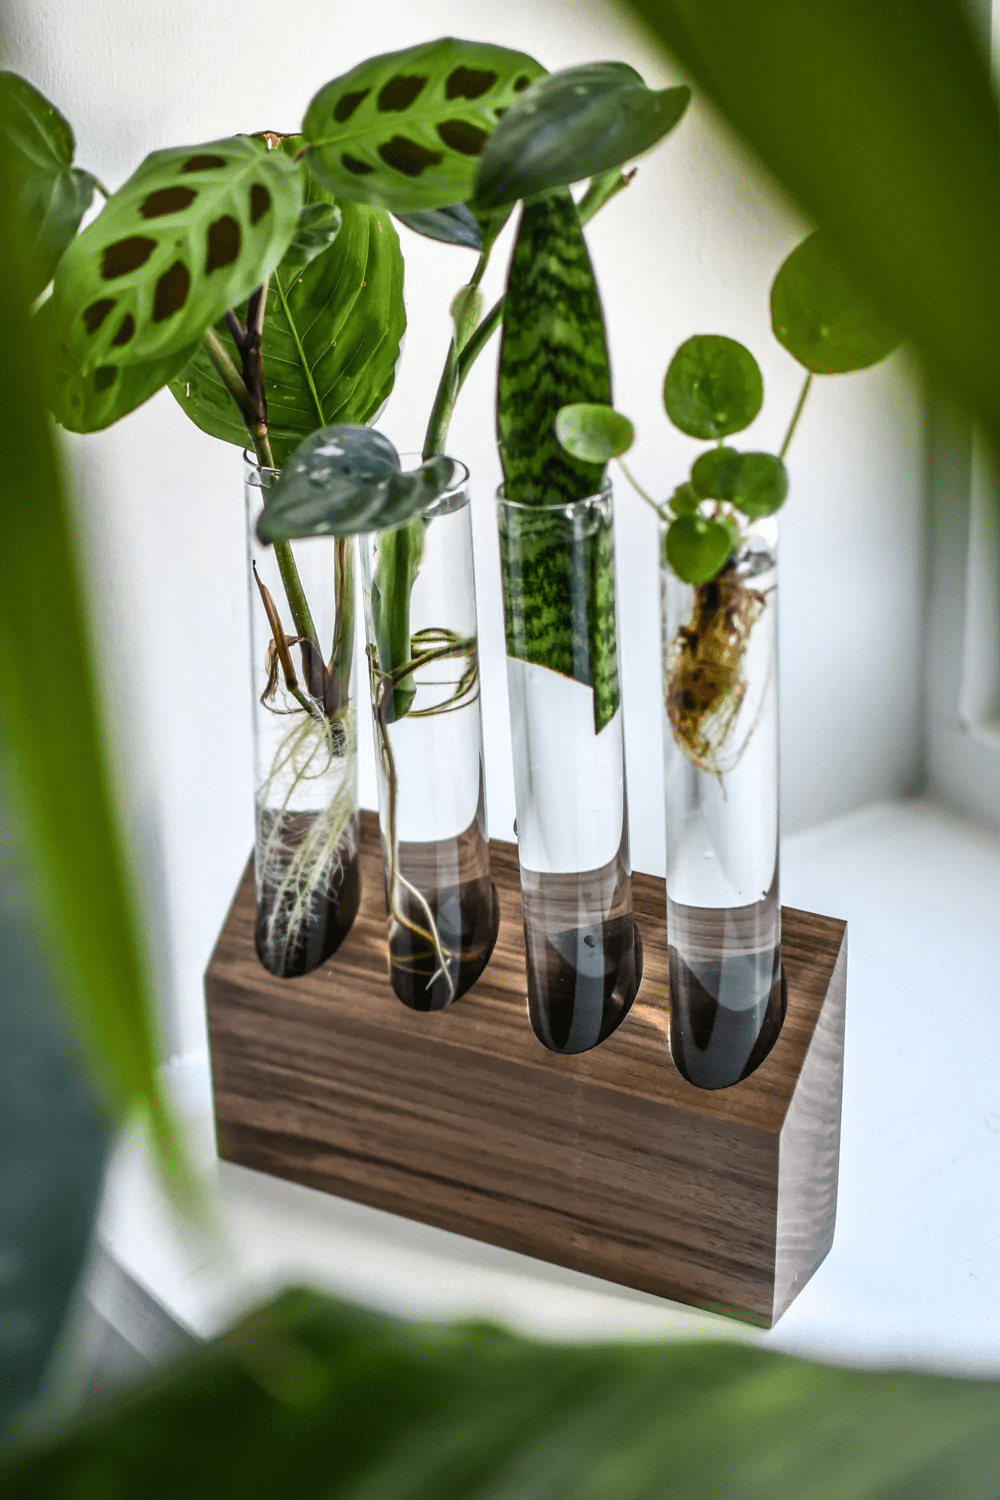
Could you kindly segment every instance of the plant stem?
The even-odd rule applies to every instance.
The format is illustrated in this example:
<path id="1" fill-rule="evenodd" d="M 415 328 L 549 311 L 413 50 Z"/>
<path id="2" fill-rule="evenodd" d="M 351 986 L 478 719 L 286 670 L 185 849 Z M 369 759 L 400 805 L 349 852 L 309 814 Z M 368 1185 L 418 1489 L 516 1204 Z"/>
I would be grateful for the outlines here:
<path id="1" fill-rule="evenodd" d="M 804 405 L 810 389 L 813 376 L 812 372 L 808 372 L 806 376 L 786 434 L 779 452 L 779 458 L 784 460 L 798 424 Z"/>
<path id="2" fill-rule="evenodd" d="M 617 462 L 626 478 L 636 492 L 657 514 L 661 520 L 667 519 L 666 511 L 654 500 L 638 482 L 627 467 L 622 458 L 618 457 Z"/>

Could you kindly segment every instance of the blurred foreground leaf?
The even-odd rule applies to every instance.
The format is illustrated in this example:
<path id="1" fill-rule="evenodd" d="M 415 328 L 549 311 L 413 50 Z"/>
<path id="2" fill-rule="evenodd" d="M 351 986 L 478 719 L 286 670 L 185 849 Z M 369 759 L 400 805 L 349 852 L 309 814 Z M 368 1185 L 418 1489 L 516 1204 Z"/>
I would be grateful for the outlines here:
<path id="1" fill-rule="evenodd" d="M 3 1500 L 86 1495 L 111 1500 L 238 1497 L 245 1500 L 561 1500 L 949 1500 L 995 1500 L 1000 1429 L 999 1384 L 920 1375 L 836 1370 L 734 1343 L 652 1343 L 573 1346 L 533 1343 L 484 1324 L 408 1325 L 339 1305 L 304 1292 L 291 1292 L 147 1387 L 92 1415 L 45 1451 L 12 1456 L 0 1477 Z"/>

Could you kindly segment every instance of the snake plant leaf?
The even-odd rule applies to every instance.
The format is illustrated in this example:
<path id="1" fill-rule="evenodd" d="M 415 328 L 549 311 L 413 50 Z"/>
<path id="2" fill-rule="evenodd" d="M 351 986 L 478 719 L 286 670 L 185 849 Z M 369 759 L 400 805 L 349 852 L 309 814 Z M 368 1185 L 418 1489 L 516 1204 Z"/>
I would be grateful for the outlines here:
<path id="1" fill-rule="evenodd" d="M 184 369 L 198 350 L 199 345 L 189 345 L 168 357 L 137 364 L 107 362 L 90 371 L 84 371 L 62 341 L 54 319 L 52 301 L 51 297 L 42 304 L 31 323 L 47 406 L 57 422 L 70 432 L 84 433 L 104 429 L 141 405 Z"/>
<path id="2" fill-rule="evenodd" d="M 709 518 L 696 514 L 683 514 L 673 521 L 667 531 L 665 546 L 667 561 L 677 576 L 689 584 L 698 585 L 708 582 L 718 574 L 727 562 L 733 547 L 733 536 L 723 521 Z"/>
<path id="3" fill-rule="evenodd" d="M 85 371 L 108 363 L 143 363 L 169 357 L 198 340 L 226 310 L 237 306 L 274 271 L 294 236 L 302 201 L 302 174 L 286 154 L 244 136 L 201 145 L 153 152 L 70 246 L 58 266 L 54 284 L 54 315 L 63 341 Z"/>
<path id="4" fill-rule="evenodd" d="M 274 458 L 279 468 L 308 434 L 333 422 L 365 423 L 373 419 L 392 391 L 404 328 L 403 263 L 398 237 L 387 213 L 348 201 L 340 205 L 343 225 L 333 244 L 300 270 L 284 261 L 271 278 L 262 337 L 270 439 Z M 208 434 L 245 448 L 248 436 L 236 407 L 205 351 L 199 349 L 190 363 L 171 381 L 170 390 L 188 415 Z M 238 365 L 239 358 L 224 321 L 215 327 Z"/>
<path id="5" fill-rule="evenodd" d="M 508 655 L 559 672 L 593 688 L 595 733 L 609 723 L 620 703 L 615 625 L 614 542 L 611 519 L 596 505 L 576 521 L 566 507 L 602 491 L 605 465 L 575 459 L 562 447 L 555 431 L 559 410 L 580 403 L 611 406 L 611 382 L 601 305 L 577 211 L 566 189 L 525 204 L 508 276 L 498 378 L 497 431 L 508 505 L 500 511 L 500 537 Z"/>
<path id="6" fill-rule="evenodd" d="M 760 411 L 763 401 L 763 378 L 753 354 L 737 341 L 719 335 L 696 335 L 683 343 L 676 352 L 667 370 L 663 393 L 664 405 L 671 422 L 686 434 L 702 439 L 718 439 L 747 427 Z"/>
<path id="7" fill-rule="evenodd" d="M 563 448 L 573 457 L 589 463 L 602 464 L 627 452 L 634 442 L 635 433 L 633 425 L 626 417 L 607 405 L 578 403 L 561 408 L 556 417 L 555 426 L 556 435 Z"/>
<path id="8" fill-rule="evenodd" d="M 25 79 L 14 73 L 0 70 L 0 128 L 6 137 L 15 190 L 13 210 L 23 245 L 29 296 L 35 298 L 50 282 L 63 252 L 76 234 L 83 215 L 92 201 L 94 182 L 89 173 L 74 167 L 75 141 L 71 127 L 55 107 Z"/>
<path id="9" fill-rule="evenodd" d="M 323 87 L 309 105 L 303 125 L 306 167 L 340 198 L 359 200 L 401 214 L 443 209 L 471 198 L 477 161 L 499 118 L 545 70 L 529 55 L 488 44 L 444 38 L 433 42 L 371 58 Z"/>
<path id="10" fill-rule="evenodd" d="M 320 429 L 305 440 L 287 461 L 268 494 L 267 505 L 258 522 L 258 536 L 263 543 L 314 535 L 349 536 L 365 532 L 392 529 L 410 521 L 452 486 L 455 470 L 453 461 L 442 456 L 431 458 L 412 471 L 403 472 L 397 451 L 386 436 L 359 424 L 337 424 Z"/>
<path id="11" fill-rule="evenodd" d="M 608 172 L 650 148 L 678 124 L 692 95 L 687 85 L 658 91 L 650 90 L 635 70 L 624 63 L 604 62 L 570 68 L 539 79 L 512 104 L 485 145 L 476 171 L 475 202 L 487 209 Z"/>
<path id="12" fill-rule="evenodd" d="M 818 229 L 791 252 L 778 271 L 771 290 L 772 323 L 776 337 L 808 371 L 821 375 L 847 373 L 872 366 L 891 354 L 901 341 L 899 330 L 865 292 L 827 234 Z"/>
<path id="13" fill-rule="evenodd" d="M 458 203 L 438 209 L 396 214 L 398 220 L 416 233 L 439 242 L 450 243 L 480 252 L 483 248 L 483 237 L 476 218 L 464 203 Z"/>
<path id="14" fill-rule="evenodd" d="M 751 452 L 739 455 L 739 462 L 729 498 L 742 513 L 751 518 L 765 517 L 777 511 L 784 503 L 788 493 L 788 477 L 784 463 L 779 457 L 763 452 Z"/>

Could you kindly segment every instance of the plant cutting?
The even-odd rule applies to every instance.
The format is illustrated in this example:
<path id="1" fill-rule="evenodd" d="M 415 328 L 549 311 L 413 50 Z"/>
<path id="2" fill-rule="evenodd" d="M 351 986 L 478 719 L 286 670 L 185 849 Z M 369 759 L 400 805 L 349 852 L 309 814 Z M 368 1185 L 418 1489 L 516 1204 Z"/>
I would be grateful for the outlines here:
<path id="1" fill-rule="evenodd" d="M 408 464 L 370 437 L 342 425 L 325 429 L 322 443 L 289 463 L 263 518 L 262 538 L 365 530 L 362 558 L 388 900 L 391 971 L 397 995 L 417 1008 L 441 1008 L 467 989 L 484 967 L 497 932 L 486 841 L 471 536 L 461 468 L 445 457 L 454 405 L 470 369 L 500 324 L 504 301 L 483 314 L 480 287 L 496 237 L 518 199 L 555 195 L 583 223 L 628 183 L 622 165 L 667 133 L 680 118 L 690 94 L 686 88 L 652 91 L 624 64 L 602 63 L 548 75 L 532 57 L 503 49 L 447 39 L 369 60 L 322 88 L 305 114 L 305 161 L 310 171 L 338 195 L 382 206 L 419 233 L 478 250 L 476 269 L 452 301 L 453 335 L 428 421 L 422 455 Z M 577 209 L 568 185 L 585 179 L 589 183 Z"/>
<path id="2" fill-rule="evenodd" d="M 623 462 L 635 438 L 631 422 L 608 406 L 578 403 L 559 412 L 556 431 L 567 452 L 580 458 L 616 459 L 637 492 L 655 509 L 660 523 L 665 778 L 667 837 L 667 912 L 671 1007 L 670 1045 L 675 1063 L 689 1081 L 706 1089 L 730 1086 L 760 1066 L 778 1037 L 783 1017 L 778 850 L 777 515 L 789 492 L 785 460 L 815 376 L 865 369 L 886 357 L 898 344 L 899 334 L 857 286 L 825 234 L 816 231 L 795 249 L 779 269 L 771 290 L 772 327 L 779 341 L 807 372 L 778 454 L 738 450 L 728 440 L 751 425 L 763 406 L 764 383 L 757 361 L 742 344 L 721 335 L 696 335 L 679 346 L 666 372 L 662 396 L 668 419 L 684 434 L 712 444 L 695 456 L 688 476 L 662 504 L 643 491 Z"/>
<path id="3" fill-rule="evenodd" d="M 291 448 L 332 417 L 368 422 L 389 396 L 404 323 L 399 243 L 387 215 L 359 204 L 337 205 L 294 159 L 300 143 L 281 135 L 246 136 L 153 152 L 81 233 L 76 233 L 92 187 L 72 165 L 72 132 L 53 107 L 21 78 L 3 75 L 4 120 L 19 164 L 21 214 L 45 252 L 37 262 L 53 289 L 32 320 L 53 414 L 68 431 L 89 432 L 110 426 L 167 384 L 189 415 L 208 433 L 252 450 L 247 489 L 255 508 Z M 267 968 L 286 976 L 308 971 L 328 956 L 348 930 L 357 907 L 355 717 L 351 691 L 354 607 L 352 557 L 344 542 L 321 565 L 314 552 L 303 561 L 283 542 L 265 557 L 253 557 L 254 666 L 258 682 L 256 864 L 259 902 L 258 951 Z M 309 593 L 303 585 L 303 567 L 314 575 Z M 41 215 L 42 203 L 60 208 Z"/>

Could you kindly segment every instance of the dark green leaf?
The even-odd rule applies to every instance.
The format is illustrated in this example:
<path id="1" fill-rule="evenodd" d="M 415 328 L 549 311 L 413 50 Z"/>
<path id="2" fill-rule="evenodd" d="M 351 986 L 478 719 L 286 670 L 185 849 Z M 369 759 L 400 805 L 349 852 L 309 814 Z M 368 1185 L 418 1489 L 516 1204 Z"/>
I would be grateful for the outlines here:
<path id="1" fill-rule="evenodd" d="M 127 364 L 109 359 L 86 373 L 62 343 L 53 315 L 52 298 L 42 304 L 32 321 L 46 401 L 55 419 L 68 431 L 91 432 L 106 428 L 142 404 L 185 368 L 197 352 L 199 345 L 188 346 L 169 357 L 138 364 Z"/>
<path id="2" fill-rule="evenodd" d="M 555 429 L 557 438 L 564 449 L 573 457 L 588 463 L 605 464 L 613 457 L 621 456 L 632 446 L 635 435 L 633 424 L 626 417 L 607 405 L 586 403 L 579 403 L 562 407 L 556 416 Z"/>
<path id="3" fill-rule="evenodd" d="M 691 468 L 691 484 L 698 498 L 730 500 L 739 473 L 740 455 L 736 450 L 726 447 L 716 447 L 698 456 Z"/>
<path id="4" fill-rule="evenodd" d="M 899 331 L 873 303 L 824 231 L 815 231 L 792 252 L 779 269 L 771 290 L 771 314 L 775 336 L 805 368 L 818 375 L 838 374 L 866 368 L 882 360 L 900 344 Z"/>
<path id="5" fill-rule="evenodd" d="M 94 184 L 91 175 L 72 166 L 76 144 L 69 124 L 48 100 L 17 74 L 0 71 L 0 128 L 9 142 L 11 169 L 15 186 L 14 217 L 25 245 L 29 297 L 36 297 L 51 280 L 60 257 L 76 233 L 81 220 L 92 199 Z"/>
<path id="6" fill-rule="evenodd" d="M 666 541 L 667 560 L 675 573 L 684 581 L 696 585 L 707 582 L 718 574 L 727 562 L 732 550 L 732 539 L 729 529 L 723 522 L 694 514 L 686 514 L 673 521 L 667 532 Z"/>
<path id="7" fill-rule="evenodd" d="M 294 235 L 282 261 L 282 266 L 287 270 L 300 268 L 308 264 L 333 243 L 342 225 L 342 214 L 340 208 L 333 203 L 315 202 L 304 204 L 300 211 Z"/>
<path id="8" fill-rule="evenodd" d="M 774 0 L 631 0 L 631 6 L 662 38 L 678 60 L 815 222 L 827 230 L 864 284 L 1000 447 L 1000 196 L 997 192 L 1000 124 L 990 73 L 989 7 L 925 0 L 816 0 L 798 6 Z M 971 31 L 975 14 L 985 17 L 978 40 Z"/>
<path id="9" fill-rule="evenodd" d="M 371 58 L 324 86 L 310 103 L 303 123 L 307 169 L 340 198 L 351 198 L 403 214 L 448 207 L 470 198 L 478 157 L 501 115 L 544 69 L 528 55 L 488 44 L 443 38 L 434 42 Z"/>
<path id="10" fill-rule="evenodd" d="M 315 535 L 351 535 L 394 528 L 416 517 L 452 486 L 456 469 L 451 459 L 440 456 L 428 460 L 414 470 L 403 472 L 394 445 L 380 433 L 358 424 L 338 424 L 316 431 L 291 454 L 268 494 L 267 505 L 258 522 L 258 535 L 263 542 Z"/>
<path id="11" fill-rule="evenodd" d="M 415 232 L 431 239 L 481 251 L 483 247 L 482 233 L 476 218 L 464 203 L 458 203 L 442 208 L 395 215 L 399 221 Z"/>
<path id="12" fill-rule="evenodd" d="M 677 124 L 689 103 L 690 89 L 685 86 L 658 91 L 649 90 L 635 70 L 623 63 L 596 63 L 570 68 L 540 79 L 522 94 L 505 113 L 485 147 L 476 173 L 475 201 L 487 209 L 610 171 L 650 148 Z"/>
<path id="13" fill-rule="evenodd" d="M 676 351 L 665 377 L 663 399 L 668 418 L 682 431 L 699 439 L 718 439 L 747 427 L 759 413 L 763 400 L 763 380 L 755 359 L 743 345 L 727 337 L 715 335 L 700 335 L 688 339 Z"/>
<path id="14" fill-rule="evenodd" d="M 684 483 L 676 488 L 668 501 L 668 505 L 675 515 L 695 514 L 698 510 L 701 499 L 691 483 Z"/>
<path id="15" fill-rule="evenodd" d="M 279 467 L 306 436 L 331 422 L 369 422 L 387 399 L 392 389 L 405 321 L 403 301 L 403 263 L 396 232 L 387 214 L 353 203 L 342 204 L 343 226 L 332 246 L 299 271 L 283 263 L 273 277 L 266 307 L 262 341 L 270 439 L 275 461 Z M 236 407 L 205 351 L 200 351 L 169 387 L 181 406 L 203 431 L 245 448 L 248 436 Z M 239 363 L 227 326 L 220 321 L 216 330 Z"/>
<path id="16" fill-rule="evenodd" d="M 2 1500 L 93 1496 L 105 1500 L 215 1500 L 234 1494 L 249 1500 L 608 1500 L 995 1500 L 1000 1396 L 996 1380 L 833 1368 L 735 1342 L 684 1341 L 561 1345 L 530 1341 L 484 1323 L 408 1325 L 298 1292 L 258 1312 L 144 1389 L 84 1415 L 67 1433 L 38 1435 L 28 1450 L 8 1455 L 0 1480 Z"/>
<path id="17" fill-rule="evenodd" d="M 779 509 L 786 499 L 788 491 L 788 478 L 784 464 L 780 458 L 764 452 L 752 452 L 739 455 L 739 462 L 730 494 L 724 498 L 730 499 L 742 513 L 752 518 L 767 516 Z"/>
<path id="18" fill-rule="evenodd" d="M 202 145 L 154 152 L 64 253 L 54 282 L 54 315 L 61 337 L 82 368 L 89 371 L 109 360 L 143 364 L 169 356 L 199 340 L 227 309 L 237 306 L 276 269 L 295 232 L 302 200 L 302 176 L 285 153 L 243 136 Z"/>

